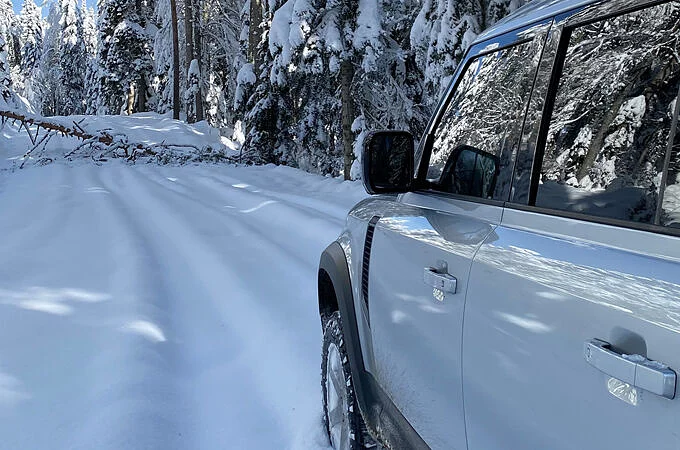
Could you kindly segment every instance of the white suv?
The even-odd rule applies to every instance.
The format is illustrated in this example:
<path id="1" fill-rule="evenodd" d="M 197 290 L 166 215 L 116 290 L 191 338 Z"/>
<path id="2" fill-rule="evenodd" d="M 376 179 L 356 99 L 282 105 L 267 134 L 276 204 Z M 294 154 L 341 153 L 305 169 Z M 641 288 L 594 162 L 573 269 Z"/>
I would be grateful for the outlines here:
<path id="1" fill-rule="evenodd" d="M 416 151 L 409 133 L 388 131 L 372 134 L 363 149 L 364 183 L 371 196 L 351 210 L 344 233 L 322 254 L 319 272 L 319 307 L 324 333 L 322 370 L 325 418 L 333 447 L 354 449 L 379 444 L 389 448 L 496 449 L 680 449 L 680 399 L 675 398 L 676 372 L 680 367 L 680 133 L 678 129 L 680 71 L 680 1 L 541 1 L 529 4 L 479 37 L 466 55 Z"/>

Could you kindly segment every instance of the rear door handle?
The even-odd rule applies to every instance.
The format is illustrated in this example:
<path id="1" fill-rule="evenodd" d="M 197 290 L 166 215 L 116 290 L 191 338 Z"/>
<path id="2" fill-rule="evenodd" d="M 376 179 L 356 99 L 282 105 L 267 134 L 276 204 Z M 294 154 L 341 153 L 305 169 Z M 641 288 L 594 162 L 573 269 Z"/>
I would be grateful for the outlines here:
<path id="1" fill-rule="evenodd" d="M 440 270 L 430 267 L 426 267 L 424 270 L 424 282 L 430 286 L 446 293 L 456 294 L 457 289 L 457 279 L 453 276 Z"/>
<path id="2" fill-rule="evenodd" d="M 673 370 L 661 363 L 650 360 L 640 355 L 623 355 L 613 351 L 610 344 L 597 338 L 585 342 L 584 349 L 584 357 L 588 363 L 602 372 L 610 376 L 636 387 L 672 400 L 675 396 L 676 384 L 676 374 Z"/>

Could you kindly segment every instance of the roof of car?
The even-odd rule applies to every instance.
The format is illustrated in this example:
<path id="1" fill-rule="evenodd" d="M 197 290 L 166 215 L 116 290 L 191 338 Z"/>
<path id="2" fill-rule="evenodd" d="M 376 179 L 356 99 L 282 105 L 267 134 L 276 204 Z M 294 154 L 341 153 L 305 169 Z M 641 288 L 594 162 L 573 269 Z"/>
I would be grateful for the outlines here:
<path id="1" fill-rule="evenodd" d="M 474 42 L 476 43 L 481 42 L 491 38 L 496 37 L 510 31 L 523 27 L 544 19 L 549 18 L 572 9 L 597 2 L 599 0 L 534 0 L 525 5 L 506 17 L 490 28 L 481 33 Z"/>

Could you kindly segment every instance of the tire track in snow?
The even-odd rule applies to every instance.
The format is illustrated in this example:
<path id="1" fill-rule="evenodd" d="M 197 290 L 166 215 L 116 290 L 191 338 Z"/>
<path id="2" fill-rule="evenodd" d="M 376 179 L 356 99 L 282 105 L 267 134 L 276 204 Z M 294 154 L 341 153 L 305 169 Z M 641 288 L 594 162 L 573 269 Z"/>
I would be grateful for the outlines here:
<path id="1" fill-rule="evenodd" d="M 177 198 L 171 201 L 152 195 L 148 189 L 154 185 L 129 169 L 114 177 L 125 185 L 129 195 L 125 196 L 129 208 L 145 215 L 148 229 L 157 229 L 158 233 L 146 234 L 156 248 L 164 248 L 159 252 L 166 281 L 170 285 L 173 316 L 180 319 L 173 329 L 182 343 L 180 359 L 185 366 L 186 383 L 193 386 L 188 397 L 198 399 L 192 402 L 190 422 L 204 433 L 194 432 L 194 448 L 209 448 L 222 439 L 234 446 L 265 447 L 276 446 L 275 442 L 263 440 L 258 446 L 258 436 L 255 429 L 244 433 L 238 419 L 242 413 L 229 404 L 245 403 L 244 393 L 248 393 L 246 410 L 251 410 L 268 429 L 275 430 L 282 425 L 281 414 L 275 414 L 267 418 L 270 408 L 268 395 L 256 395 L 261 385 L 253 382 L 258 376 L 247 363 L 252 354 L 246 354 L 253 341 L 251 325 L 260 330 L 258 323 L 266 314 L 260 310 L 249 321 L 245 310 L 234 316 L 214 311 L 223 305 L 229 292 L 248 292 L 243 283 L 226 268 L 222 257 L 214 247 L 202 241 L 206 238 L 194 232 L 197 223 L 182 221 L 175 207 Z M 243 373 L 243 381 L 237 389 L 223 385 L 219 375 L 223 373 L 226 380 L 234 377 L 226 375 L 231 372 Z M 249 299 L 247 295 L 237 294 L 241 301 L 247 305 Z M 223 350 L 225 355 L 216 355 L 214 350 Z M 224 404 L 216 405 L 214 399 L 222 399 Z M 192 215 L 197 221 L 204 217 Z M 216 341 L 223 343 L 216 347 Z"/>
<path id="2" fill-rule="evenodd" d="M 254 242 L 268 242 L 276 248 L 277 258 L 288 259 L 292 255 L 297 263 L 304 267 L 314 268 L 314 277 L 316 277 L 316 268 L 318 256 L 326 245 L 336 237 L 340 230 L 340 224 L 323 219 L 310 216 L 308 212 L 302 211 L 294 205 L 287 206 L 278 202 L 261 211 L 262 216 L 245 214 L 240 210 L 235 212 L 221 206 L 224 199 L 216 198 L 215 191 L 204 189 L 195 193 L 168 190 L 176 195 L 176 199 L 181 199 L 190 208 L 198 208 L 215 215 L 218 220 L 227 220 L 230 228 L 235 228 L 243 234 L 258 234 Z M 265 197 L 239 190 L 236 194 L 245 197 L 256 196 L 257 202 L 247 202 L 245 207 L 250 208 L 271 200 Z M 302 249 L 300 244 L 309 244 L 309 237 L 314 238 L 323 243 L 314 247 L 315 255 L 313 261 L 306 258 L 310 253 L 309 248 Z M 145 180 L 154 184 L 159 195 L 167 193 L 166 187 L 162 183 L 149 178 L 133 170 L 132 174 L 136 173 Z M 288 215 L 284 212 L 296 212 L 304 217 L 294 220 L 290 219 L 280 223 L 275 224 L 271 221 Z M 310 236 L 305 231 L 305 226 L 309 227 L 318 236 Z M 323 227 L 313 226 L 317 221 L 323 223 Z M 295 243 L 290 241 L 290 237 L 296 237 Z M 205 197 L 212 198 L 213 202 L 207 201 Z M 271 211 L 279 207 L 279 211 Z M 195 191 L 200 186 L 194 186 Z M 328 230 L 338 230 L 329 233 Z M 188 190 L 192 187 L 185 185 Z"/>
<path id="3" fill-rule="evenodd" d="M 61 231 L 64 227 L 73 211 L 69 206 L 69 190 L 73 188 L 73 175 L 67 166 L 58 166 L 50 166 L 49 170 L 45 170 L 41 173 L 49 179 L 35 179 L 36 172 L 25 170 L 6 180 L 4 188 L 0 193 L 0 211 L 24 211 L 28 208 L 33 211 L 40 212 L 40 216 L 32 220 L 0 213 L 0 229 L 10 230 L 11 234 L 4 234 L 2 245 L 2 255 L 22 255 L 26 248 L 45 244 L 45 238 Z M 31 185 L 38 182 L 43 186 L 51 186 L 56 192 L 41 192 Z M 30 195 L 30 202 L 26 202 L 25 192 L 43 195 Z"/>
<path id="4" fill-rule="evenodd" d="M 335 179 L 323 178 L 320 184 L 318 176 L 283 167 L 275 168 L 276 178 L 272 178 L 271 170 L 267 173 L 261 173 L 264 168 L 259 166 L 239 167 L 227 166 L 221 167 L 217 171 L 215 166 L 197 166 L 196 170 L 199 176 L 191 179 L 201 178 L 210 179 L 223 188 L 216 189 L 223 193 L 236 189 L 266 198 L 279 200 L 291 206 L 297 206 L 303 208 L 315 217 L 323 216 L 343 224 L 348 211 L 357 203 L 366 196 L 361 189 L 360 195 L 356 195 L 356 190 L 350 190 L 346 182 L 339 182 Z M 191 187 L 184 177 L 168 177 L 157 175 L 152 171 L 140 168 L 141 171 L 150 178 L 158 179 L 160 183 L 172 190 L 177 190 L 178 184 L 182 193 L 187 193 L 187 187 Z M 348 198 L 339 203 L 334 197 L 338 196 L 338 188 L 348 193 Z M 313 183 L 300 183 L 300 178 L 313 178 Z M 238 178 L 227 173 L 238 172 Z M 321 194 L 325 194 L 325 198 L 318 198 Z M 263 184 L 271 184 L 266 189 Z M 294 171 L 295 177 L 288 171 Z M 326 188 L 331 188 L 330 193 Z M 305 196 L 298 193 L 304 192 Z"/>
<path id="5" fill-rule="evenodd" d="M 171 321 L 172 312 L 168 307 L 168 290 L 163 278 L 158 256 L 145 237 L 139 219 L 126 208 L 124 195 L 119 192 L 125 186 L 111 183 L 101 176 L 107 172 L 94 166 L 86 172 L 93 186 L 105 186 L 104 191 L 93 209 L 105 217 L 107 238 L 116 243 L 111 245 L 113 265 L 110 282 L 113 297 L 118 307 L 114 318 L 107 325 L 120 333 L 121 344 L 115 348 L 117 364 L 109 382 L 101 382 L 107 388 L 99 394 L 105 398 L 100 404 L 107 405 L 120 427 L 112 436 L 125 436 L 125 442 L 134 442 L 134 447 L 179 449 L 186 448 L 186 430 L 176 412 L 183 411 L 183 392 L 175 375 L 178 365 L 173 348 Z M 104 421 L 95 416 L 93 430 L 99 425 L 105 427 L 96 434 L 111 434 L 111 419 Z M 101 365 L 111 364 L 112 359 L 100 361 Z M 83 448 L 92 444 L 85 438 Z"/>
<path id="6" fill-rule="evenodd" d="M 283 193 L 278 193 L 264 189 L 256 185 L 251 185 L 257 188 L 257 191 L 241 189 L 246 192 L 252 195 L 276 201 L 304 212 L 310 217 L 317 217 L 322 216 L 330 222 L 336 223 L 338 226 L 342 226 L 348 210 L 344 210 L 344 214 L 342 213 L 343 209 L 339 207 L 335 208 L 310 199 L 298 195 Z M 213 181 L 205 185 L 214 190 L 220 192 L 229 191 L 235 189 L 233 184 L 239 184 L 239 180 L 231 177 L 225 177 L 232 182 L 222 180 L 218 177 L 213 175 L 205 175 L 202 179 Z"/>
<path id="7" fill-rule="evenodd" d="M 283 245 L 260 235 L 251 222 L 244 226 L 241 217 L 227 214 L 189 196 L 170 191 L 132 169 L 119 175 L 133 188 L 135 194 L 127 197 L 136 202 L 139 208 L 148 208 L 147 217 L 153 217 L 160 227 L 167 227 L 162 234 L 172 243 L 175 260 L 184 260 L 187 266 L 186 279 L 192 281 L 192 286 L 177 286 L 194 292 L 197 306 L 207 301 L 219 307 L 222 319 L 240 338 L 243 349 L 240 356 L 258 394 L 276 414 L 277 421 L 288 434 L 301 434 L 300 427 L 312 426 L 317 432 L 321 425 L 318 374 L 320 332 L 318 325 L 316 298 L 316 254 L 312 263 L 308 258 L 298 261 L 283 249 Z M 198 342 L 190 346 L 196 348 L 206 344 L 203 337 L 191 327 L 182 333 Z M 289 261 L 283 271 L 266 265 L 266 260 Z M 281 293 L 299 292 L 300 298 L 282 298 Z M 243 439 L 243 444 L 255 447 L 250 436 Z M 243 388 L 229 389 L 229 396 L 237 395 Z M 220 232 L 214 230 L 243 231 L 245 227 L 247 234 Z M 301 338 L 300 329 L 311 330 Z M 210 230 L 198 231 L 208 223 Z M 252 335 L 257 329 L 260 335 Z M 219 366 L 217 373 L 225 369 Z M 204 412 L 214 408 L 206 407 Z"/>
<path id="8" fill-rule="evenodd" d="M 316 209 L 305 204 L 286 198 L 286 195 L 260 190 L 256 191 L 233 187 L 243 182 L 231 177 L 232 182 L 226 182 L 213 175 L 203 174 L 193 178 L 197 183 L 191 184 L 181 178 L 167 184 L 168 177 L 157 177 L 149 173 L 144 173 L 148 178 L 163 187 L 190 197 L 190 193 L 202 188 L 204 192 L 209 194 L 217 200 L 230 201 L 229 193 L 236 194 L 243 197 L 248 197 L 254 200 L 253 204 L 260 205 L 265 202 L 269 204 L 279 204 L 296 210 L 303 214 L 310 220 L 322 219 L 341 227 L 347 212 L 343 214 L 332 214 L 320 209 Z M 174 186 L 180 186 L 182 190 L 177 190 Z M 193 196 L 194 200 L 201 200 Z M 240 210 L 247 211 L 252 208 Z"/>
<path id="9" fill-rule="evenodd" d="M 143 245 L 129 238 L 134 234 L 111 205 L 111 196 L 100 187 L 98 168 L 82 167 L 75 169 L 62 167 L 69 176 L 69 189 L 53 207 L 65 214 L 45 214 L 33 206 L 13 212 L 21 212 L 25 220 L 43 220 L 41 233 L 34 238 L 42 244 L 37 249 L 23 248 L 32 267 L 14 280 L 1 275 L 0 280 L 6 289 L 0 300 L 16 297 L 18 302 L 3 305 L 2 342 L 11 347 L 19 341 L 22 353 L 35 355 L 28 369 L 19 370 L 28 395 L 36 400 L 4 418 L 0 431 L 7 448 L 64 448 L 75 449 L 144 447 L 181 448 L 162 444 L 168 429 L 162 429 L 167 418 L 154 412 L 173 391 L 160 379 L 145 384 L 149 368 L 163 362 L 155 350 L 120 328 L 131 318 L 138 316 L 134 307 L 143 304 L 126 294 L 154 290 L 143 286 L 143 281 L 136 277 L 136 258 L 143 259 Z M 12 372 L 21 365 L 23 356 L 0 346 L 0 352 Z M 45 424 L 46 430 L 39 429 L 32 433 L 10 433 L 14 423 L 31 423 Z M 52 186 L 58 178 L 49 178 L 47 168 L 25 172 L 28 177 L 40 176 L 41 186 Z"/>
<path id="10" fill-rule="evenodd" d="M 148 206 L 154 202 L 137 201 L 136 197 L 144 190 L 136 183 L 129 183 L 130 179 L 125 175 L 121 176 L 117 174 L 108 176 L 105 184 L 119 200 L 118 212 L 125 215 L 130 223 L 134 224 L 134 233 L 149 249 L 149 255 L 158 270 L 159 285 L 164 286 L 160 296 L 164 298 L 165 334 L 169 341 L 163 343 L 175 365 L 167 375 L 176 377 L 177 399 L 181 402 L 180 409 L 170 405 L 169 411 L 178 410 L 184 414 L 180 417 L 174 417 L 173 423 L 182 425 L 165 431 L 176 439 L 172 448 L 212 448 L 220 439 L 205 430 L 204 406 L 195 400 L 195 386 L 200 383 L 200 371 L 206 369 L 206 363 L 202 362 L 201 348 L 209 348 L 212 340 L 224 341 L 223 349 L 233 351 L 239 338 L 228 329 L 211 303 L 199 301 L 205 296 L 200 286 L 183 286 L 182 279 L 192 279 L 191 271 L 182 255 L 177 253 L 168 234 L 163 232 L 163 222 L 151 220 L 155 215 L 149 213 L 155 209 Z M 266 411 L 266 404 L 256 405 L 254 401 L 252 406 L 261 411 Z M 130 167 L 121 167 L 118 171 L 125 174 L 130 171 Z M 222 436 L 224 442 L 228 442 L 228 436 Z M 164 444 L 157 448 L 167 448 Z M 196 333 L 201 335 L 197 340 Z"/>

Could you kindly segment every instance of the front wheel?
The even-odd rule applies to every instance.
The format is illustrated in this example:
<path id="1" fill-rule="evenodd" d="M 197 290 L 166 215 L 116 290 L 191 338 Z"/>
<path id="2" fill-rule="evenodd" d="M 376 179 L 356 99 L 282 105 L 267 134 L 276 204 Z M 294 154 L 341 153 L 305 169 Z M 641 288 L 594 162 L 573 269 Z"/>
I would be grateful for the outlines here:
<path id="1" fill-rule="evenodd" d="M 331 445 L 336 450 L 354 450 L 373 447 L 375 446 L 367 433 L 355 398 L 353 382 L 341 326 L 341 320 L 339 312 L 334 312 L 329 318 L 325 326 L 322 359 L 322 381 L 324 416 L 324 420 Z"/>

